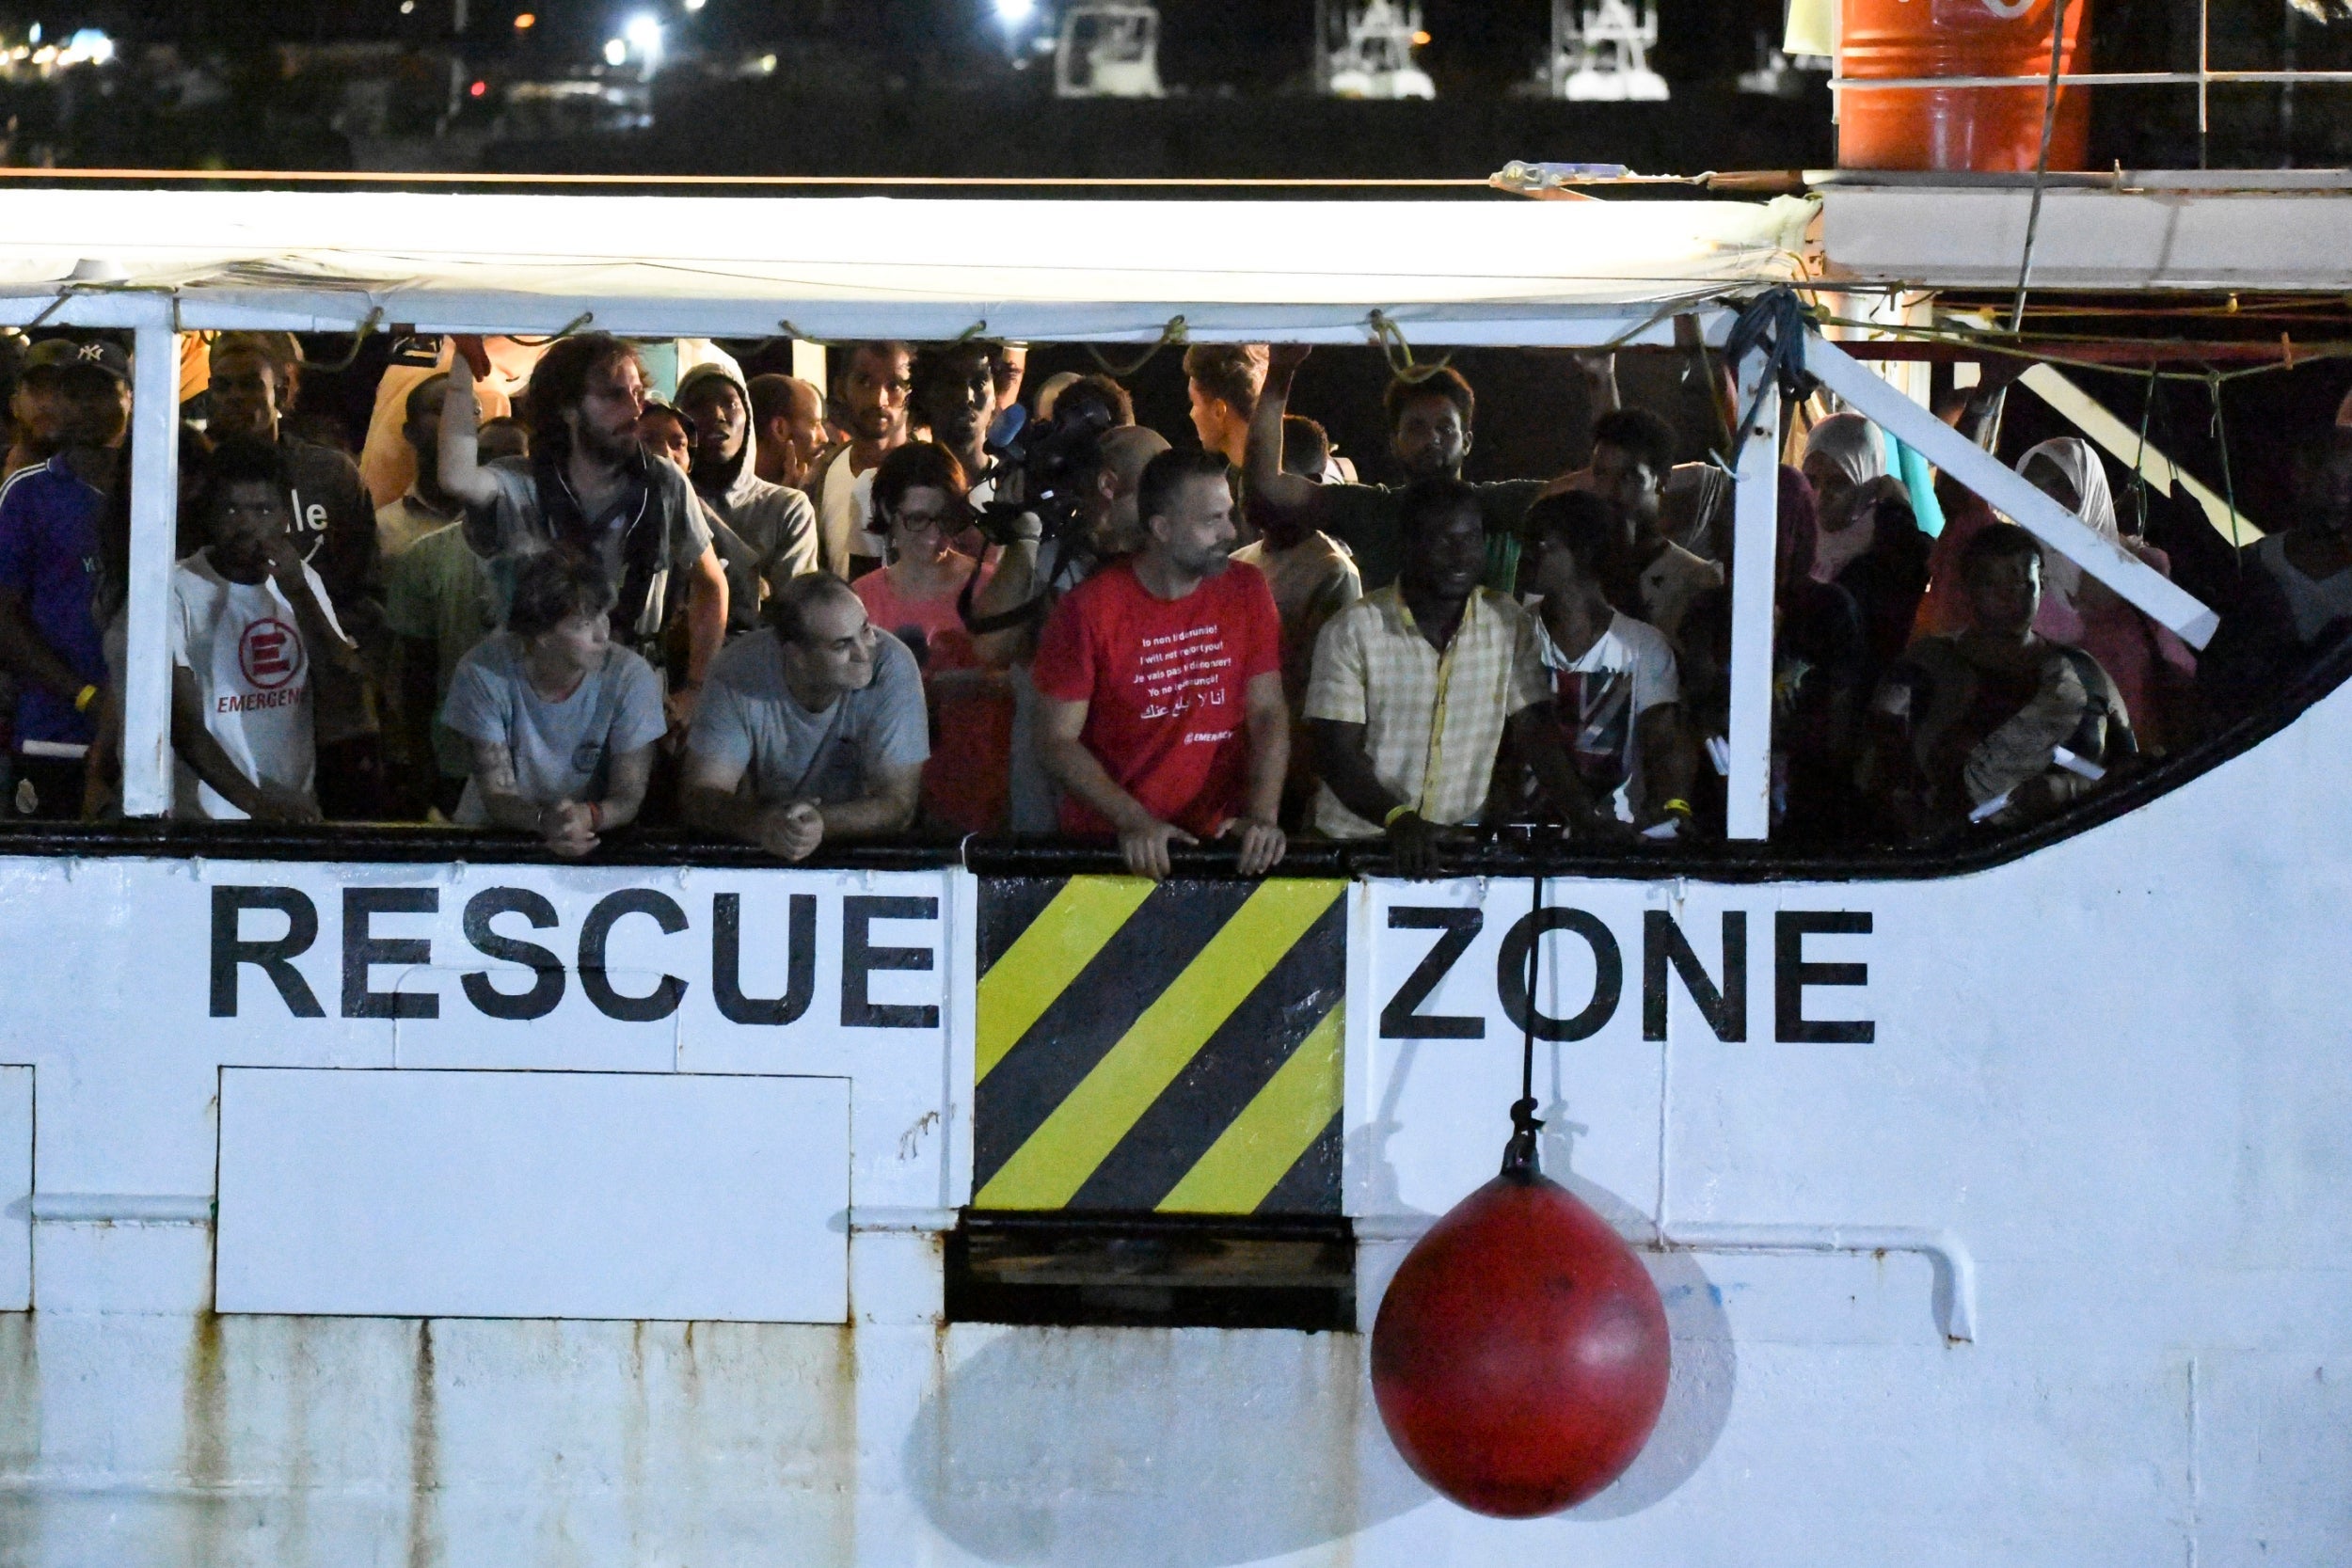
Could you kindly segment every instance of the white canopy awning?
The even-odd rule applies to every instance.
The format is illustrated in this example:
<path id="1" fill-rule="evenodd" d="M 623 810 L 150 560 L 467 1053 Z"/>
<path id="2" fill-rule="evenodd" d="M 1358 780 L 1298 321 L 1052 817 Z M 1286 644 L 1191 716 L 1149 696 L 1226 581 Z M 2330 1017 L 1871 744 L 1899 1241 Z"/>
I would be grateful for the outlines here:
<path id="1" fill-rule="evenodd" d="M 984 323 L 987 334 L 1028 341 L 1153 341 L 1180 314 L 1192 339 L 1362 341 L 1376 309 L 1418 344 L 1569 344 L 1605 341 L 1675 303 L 1800 277 L 1812 201 L 1122 201 L 579 196 L 36 189 L 0 192 L 0 324 L 139 325 L 168 298 L 177 326 L 348 330 L 372 315 L 426 329 L 552 332 L 592 312 L 596 328 L 642 336 L 950 338 Z M 79 266 L 87 279 L 61 309 L 56 294 Z M 1633 341 L 1671 341 L 1663 321 Z"/>

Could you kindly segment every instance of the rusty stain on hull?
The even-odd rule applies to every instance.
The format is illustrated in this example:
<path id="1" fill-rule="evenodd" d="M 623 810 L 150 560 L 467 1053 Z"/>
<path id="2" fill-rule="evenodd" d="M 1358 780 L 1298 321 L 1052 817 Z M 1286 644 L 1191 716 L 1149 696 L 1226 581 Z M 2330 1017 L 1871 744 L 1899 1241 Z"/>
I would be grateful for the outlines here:
<path id="1" fill-rule="evenodd" d="M 31 1568 L 42 1550 L 41 1491 L 36 1482 L 42 1442 L 42 1410 L 37 1316 L 30 1312 L 0 1314 L 0 1568 Z"/>
<path id="2" fill-rule="evenodd" d="M 405 1568 L 433 1568 L 442 1560 L 442 1544 L 438 1509 L 439 1468 L 438 1401 L 432 1320 L 418 1321 L 411 1383 L 411 1418 L 409 1447 L 409 1499 Z"/>
<path id="3" fill-rule="evenodd" d="M 221 1323 L 217 1315 L 207 1308 L 193 1319 L 183 1391 L 183 1432 L 180 1469 L 189 1489 L 186 1538 L 190 1562 L 212 1563 L 222 1560 L 227 1513 L 226 1486 L 230 1479 L 226 1373 Z"/>

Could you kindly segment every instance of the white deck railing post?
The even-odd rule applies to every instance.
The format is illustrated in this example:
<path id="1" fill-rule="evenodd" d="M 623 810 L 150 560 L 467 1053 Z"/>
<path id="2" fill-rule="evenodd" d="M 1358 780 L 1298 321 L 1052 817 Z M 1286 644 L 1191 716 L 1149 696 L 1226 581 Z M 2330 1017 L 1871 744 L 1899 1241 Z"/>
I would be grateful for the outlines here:
<path id="1" fill-rule="evenodd" d="M 123 811 L 130 817 L 167 816 L 173 797 L 170 740 L 169 582 L 175 556 L 178 506 L 180 364 L 178 337 L 169 321 L 169 301 L 159 299 L 157 323 L 135 327 L 132 425 L 135 433 L 124 682 Z"/>
<path id="2" fill-rule="evenodd" d="M 1737 841 L 1769 838 L 1771 816 L 1773 604 L 1776 567 L 1777 499 L 1782 412 L 1778 387 L 1767 384 L 1755 417 L 1739 435 L 1731 580 L 1733 619 L 1730 678 L 1726 836 Z M 1746 412 L 1765 376 L 1766 356 L 1758 351 L 1738 367 L 1737 411 Z"/>

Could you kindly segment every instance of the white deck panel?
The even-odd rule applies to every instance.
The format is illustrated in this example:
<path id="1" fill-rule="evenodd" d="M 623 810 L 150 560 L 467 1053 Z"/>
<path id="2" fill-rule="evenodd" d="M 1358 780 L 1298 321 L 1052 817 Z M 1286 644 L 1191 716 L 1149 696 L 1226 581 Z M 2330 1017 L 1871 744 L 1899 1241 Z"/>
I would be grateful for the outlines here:
<path id="1" fill-rule="evenodd" d="M 712 1075 L 229 1069 L 222 1073 L 217 1299 L 220 1311 L 341 1315 L 840 1323 L 848 1309 L 849 1081 Z"/>

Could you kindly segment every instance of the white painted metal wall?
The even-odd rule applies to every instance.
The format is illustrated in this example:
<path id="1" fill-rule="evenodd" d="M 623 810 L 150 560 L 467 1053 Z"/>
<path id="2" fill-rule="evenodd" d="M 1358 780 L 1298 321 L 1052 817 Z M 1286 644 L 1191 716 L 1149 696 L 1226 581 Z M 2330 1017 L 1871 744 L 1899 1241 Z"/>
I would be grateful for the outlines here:
<path id="1" fill-rule="evenodd" d="M 1552 881 L 1546 902 L 1584 911 L 1619 948 L 1623 990 L 1586 1037 L 1541 1047 L 1545 1159 L 1645 1249 L 1675 1325 L 1676 1375 L 1660 1437 L 1618 1486 L 1561 1520 L 1504 1526 L 1435 1501 L 1396 1462 L 1370 1407 L 1357 1335 L 940 1327 L 937 1227 L 961 1196 L 972 885 L 959 874 L 866 879 L 699 872 L 9 862 L 0 873 L 0 940 L 27 959 L 0 1036 L 0 1177 L 23 1165 L 26 1092 L 35 1110 L 33 1193 L 0 1207 L 0 1248 L 29 1245 L 34 1312 L 0 1314 L 0 1560 L 28 1564 L 208 1563 L 1486 1564 L 1502 1558 L 1602 1564 L 2341 1563 L 2352 1545 L 2352 1316 L 2342 1289 L 2352 1239 L 2347 811 L 2337 776 L 2352 741 L 2351 691 L 2237 761 L 2133 816 L 2001 869 L 1956 879 L 1825 885 Z M 849 1085 L 848 1323 L 215 1315 L 210 1195 L 242 1107 L 220 1068 L 252 1070 L 759 1073 Z M 1359 1222 L 1365 1317 L 1411 1235 L 1496 1165 L 1519 1050 L 1496 994 L 1497 947 L 1531 900 L 1526 882 L 1361 886 L 1351 924 L 1347 1195 Z M 877 976 L 883 1001 L 943 1006 L 940 1027 L 895 1037 L 838 1027 L 839 942 L 821 947 L 810 1015 L 750 1042 L 706 1006 L 711 895 L 740 893 L 755 994 L 784 990 L 771 937 L 778 896 L 903 895 L 926 884 L 943 898 L 937 927 L 879 927 L 894 944 L 931 947 L 937 969 Z M 614 935 L 615 989 L 641 995 L 662 972 L 690 982 L 675 1017 L 624 1027 L 568 994 L 544 1023 L 489 1026 L 463 1013 L 461 895 L 497 884 L 542 888 L 559 910 L 559 954 L 598 899 L 649 885 L 678 898 L 687 932 L 625 920 Z M 374 968 L 367 989 L 441 996 L 440 1019 L 294 1019 L 248 965 L 233 1020 L 208 1013 L 211 889 L 269 881 L 315 895 L 322 934 L 296 963 L 328 1014 L 340 1013 L 342 889 L 436 884 L 442 914 L 373 920 L 371 937 L 427 937 L 430 964 Z M 1747 919 L 1746 1038 L 1724 1041 L 1671 978 L 1665 1040 L 1645 1038 L 1645 920 L 1669 914 L 1718 985 L 1724 912 Z M 1485 1021 L 1486 1037 L 1386 1038 L 1379 1019 L 1437 935 L 1386 922 L 1410 905 L 1480 911 L 1481 930 L 1411 1012 Z M 1791 1039 L 1781 1017 L 1778 914 L 1867 913 L 1869 931 L 1805 935 L 1803 962 L 1867 967 L 1803 976 L 1802 1018 L 1873 1024 L 1869 1041 Z M 1543 1012 L 1570 1020 L 1594 1002 L 1592 942 L 1567 931 L 1547 942 Z M 841 1244 L 783 1227 L 775 1265 Z"/>

